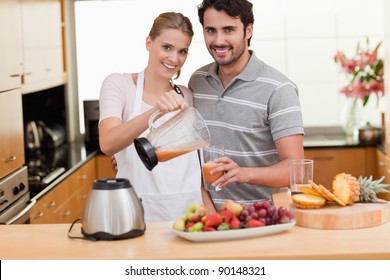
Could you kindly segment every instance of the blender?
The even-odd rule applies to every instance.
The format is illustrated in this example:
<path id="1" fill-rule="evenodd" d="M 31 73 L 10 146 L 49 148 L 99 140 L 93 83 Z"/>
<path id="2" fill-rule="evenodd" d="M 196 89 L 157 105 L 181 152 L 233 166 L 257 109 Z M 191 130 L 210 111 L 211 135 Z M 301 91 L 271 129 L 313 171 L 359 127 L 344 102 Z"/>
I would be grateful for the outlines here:
<path id="1" fill-rule="evenodd" d="M 184 154 L 195 150 L 210 144 L 210 133 L 204 120 L 196 109 L 192 107 L 188 107 L 174 115 L 174 116 L 159 126 L 154 128 L 153 121 L 163 113 L 161 111 L 157 111 L 150 116 L 149 121 L 149 126 L 150 132 L 146 137 L 142 137 L 134 139 L 135 148 L 141 160 L 147 169 L 151 171 L 159 162 L 163 162 Z"/>

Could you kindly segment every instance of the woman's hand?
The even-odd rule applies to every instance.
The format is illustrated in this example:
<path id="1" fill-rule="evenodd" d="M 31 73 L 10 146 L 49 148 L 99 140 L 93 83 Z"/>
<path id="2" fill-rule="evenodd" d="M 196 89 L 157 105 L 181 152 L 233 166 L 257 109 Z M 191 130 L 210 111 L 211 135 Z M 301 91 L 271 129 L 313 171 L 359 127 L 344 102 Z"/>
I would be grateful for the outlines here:
<path id="1" fill-rule="evenodd" d="M 184 109 L 188 107 L 188 105 L 180 94 L 177 94 L 176 91 L 172 90 L 168 92 L 166 92 L 162 95 L 160 97 L 157 101 L 156 106 L 155 104 L 156 109 L 161 110 L 161 111 L 166 113 L 171 111 L 175 111 L 180 109 Z"/>

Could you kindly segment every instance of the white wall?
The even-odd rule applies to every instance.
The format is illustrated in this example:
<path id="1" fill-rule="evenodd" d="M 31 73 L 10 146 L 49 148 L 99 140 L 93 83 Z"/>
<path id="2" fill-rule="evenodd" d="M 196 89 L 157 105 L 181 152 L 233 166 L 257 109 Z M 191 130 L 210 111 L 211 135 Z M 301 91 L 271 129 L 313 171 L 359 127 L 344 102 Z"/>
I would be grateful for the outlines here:
<path id="1" fill-rule="evenodd" d="M 253 0 L 255 16 L 255 28 L 251 46 L 259 58 L 284 73 L 298 85 L 305 126 L 325 126 L 340 125 L 340 115 L 343 98 L 337 91 L 348 82 L 334 62 L 333 57 L 337 50 L 343 50 L 348 55 L 353 55 L 358 41 L 364 42 L 366 37 L 370 37 L 372 47 L 384 38 L 384 0 L 271 0 Z M 194 25 L 195 35 L 190 50 L 190 55 L 183 69 L 180 83 L 186 84 L 191 73 L 197 68 L 212 61 L 203 43 L 202 30 L 198 21 L 196 7 L 200 0 L 166 0 L 162 1 L 144 0 L 124 0 L 120 1 L 76 1 L 76 23 L 79 95 L 84 99 L 98 99 L 101 82 L 110 72 L 135 72 L 140 70 L 146 65 L 147 53 L 144 47 L 144 42 L 154 18 L 160 13 L 166 11 L 180 11 L 189 17 Z M 367 115 L 372 123 L 379 124 L 380 120 L 379 110 L 375 106 L 375 102 L 370 102 Z"/>

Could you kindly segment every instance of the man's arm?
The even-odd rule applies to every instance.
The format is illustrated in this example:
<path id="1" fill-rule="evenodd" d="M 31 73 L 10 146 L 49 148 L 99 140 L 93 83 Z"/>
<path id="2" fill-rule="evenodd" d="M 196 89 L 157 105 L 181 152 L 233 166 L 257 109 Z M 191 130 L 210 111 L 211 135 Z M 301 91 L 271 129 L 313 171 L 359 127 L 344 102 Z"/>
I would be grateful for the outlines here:
<path id="1" fill-rule="evenodd" d="M 226 156 L 215 161 L 223 164 L 213 170 L 213 172 L 219 172 L 224 170 L 225 174 L 212 184 L 217 186 L 220 182 L 222 188 L 227 186 L 232 183 L 236 183 L 240 184 L 245 183 L 276 188 L 289 186 L 289 178 L 288 161 L 291 159 L 304 159 L 303 136 L 299 134 L 300 135 L 293 135 L 281 138 L 275 141 L 276 148 L 280 158 L 280 162 L 268 167 L 241 167 Z"/>

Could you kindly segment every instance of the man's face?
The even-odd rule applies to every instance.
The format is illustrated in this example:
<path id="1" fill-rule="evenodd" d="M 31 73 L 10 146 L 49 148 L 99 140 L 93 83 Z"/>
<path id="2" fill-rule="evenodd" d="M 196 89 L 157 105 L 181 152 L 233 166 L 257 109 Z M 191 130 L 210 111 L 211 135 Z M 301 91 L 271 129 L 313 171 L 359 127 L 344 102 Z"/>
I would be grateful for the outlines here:
<path id="1" fill-rule="evenodd" d="M 205 10 L 204 17 L 204 34 L 205 42 L 209 52 L 219 66 L 233 66 L 241 57 L 244 52 L 248 50 L 247 40 L 252 34 L 252 25 L 248 26 L 244 35 L 244 25 L 239 18 L 233 18 L 223 11 L 218 11 L 212 8 Z"/>

